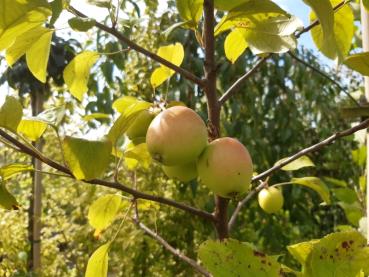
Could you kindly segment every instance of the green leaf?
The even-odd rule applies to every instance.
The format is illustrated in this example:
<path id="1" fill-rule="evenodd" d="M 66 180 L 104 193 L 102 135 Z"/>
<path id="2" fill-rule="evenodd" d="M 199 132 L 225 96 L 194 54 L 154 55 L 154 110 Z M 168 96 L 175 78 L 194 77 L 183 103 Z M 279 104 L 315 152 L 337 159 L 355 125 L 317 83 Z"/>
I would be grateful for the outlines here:
<path id="1" fill-rule="evenodd" d="M 352 189 L 348 188 L 337 188 L 332 190 L 334 194 L 338 200 L 348 204 L 352 204 L 358 200 L 356 192 Z"/>
<path id="2" fill-rule="evenodd" d="M 148 169 L 152 162 L 152 159 L 147 147 L 147 143 L 142 143 L 135 145 L 134 143 L 130 142 L 127 146 L 124 153 L 125 160 L 124 160 L 126 165 L 129 170 L 133 170 L 134 169 L 139 165 L 143 167 L 144 168 Z"/>
<path id="3" fill-rule="evenodd" d="M 64 71 L 63 74 L 64 79 L 72 95 L 82 102 L 83 95 L 88 91 L 87 85 L 90 73 L 91 68 L 96 62 L 99 58 L 99 53 L 91 51 L 84 51 L 76 56 L 67 66 Z"/>
<path id="4" fill-rule="evenodd" d="M 319 178 L 315 177 L 304 177 L 300 178 L 292 178 L 290 182 L 288 183 L 295 184 L 296 184 L 308 187 L 314 190 L 318 193 L 325 203 L 330 204 L 330 195 L 329 190 L 325 184 Z"/>
<path id="5" fill-rule="evenodd" d="M 344 64 L 345 64 L 350 68 L 355 71 L 356 71 L 365 76 L 369 76 L 369 52 L 362 52 L 364 53 L 354 54 L 349 56 L 345 59 Z"/>
<path id="6" fill-rule="evenodd" d="M 98 248 L 92 255 L 89 260 L 88 263 L 86 270 L 85 277 L 105 277 L 107 276 L 108 268 L 108 256 L 111 245 L 110 243 L 106 243 Z"/>
<path id="7" fill-rule="evenodd" d="M 369 258 L 369 247 L 366 246 L 366 240 L 358 231 L 349 231 L 347 232 L 333 233 L 325 237 L 320 240 L 316 240 L 287 247 L 291 254 L 295 256 L 296 252 L 300 253 L 305 251 L 299 247 L 310 248 L 302 260 L 299 256 L 295 257 L 303 264 L 303 276 L 310 277 L 355 277 L 363 269 L 367 269 L 367 262 Z M 310 247 L 306 245 L 310 243 Z M 294 251 L 289 250 L 294 249 Z"/>
<path id="8" fill-rule="evenodd" d="M 288 250 L 295 259 L 301 264 L 305 264 L 310 254 L 313 249 L 314 245 L 315 244 L 319 242 L 319 240 L 311 240 L 311 241 L 299 243 L 294 245 L 291 245 L 287 247 Z"/>
<path id="9" fill-rule="evenodd" d="M 243 34 L 240 30 L 236 28 L 231 32 L 228 34 L 225 40 L 224 46 L 225 54 L 228 60 L 230 60 L 232 64 L 233 63 L 238 59 L 247 48 L 248 46 L 247 42 Z"/>
<path id="10" fill-rule="evenodd" d="M 66 137 L 63 142 L 63 149 L 66 161 L 74 176 L 79 180 L 91 180 L 99 177 L 103 175 L 109 164 L 112 149 L 112 145 L 110 141 L 106 140 L 102 141 L 90 141 L 88 140 L 70 137 Z"/>
<path id="11" fill-rule="evenodd" d="M 109 114 L 99 113 L 93 113 L 88 115 L 87 115 L 83 117 L 83 120 L 86 121 L 91 121 L 97 119 L 110 119 L 110 115 Z"/>
<path id="12" fill-rule="evenodd" d="M 345 181 L 336 179 L 331 177 L 323 177 L 324 181 L 333 185 L 343 187 L 347 187 L 347 183 Z"/>
<path id="13" fill-rule="evenodd" d="M 20 173 L 31 171 L 33 171 L 34 170 L 32 165 L 20 164 L 9 164 L 11 165 L 7 165 L 0 168 L 0 175 L 1 179 L 5 181 L 16 175 Z"/>
<path id="14" fill-rule="evenodd" d="M 93 202 L 89 209 L 88 216 L 89 223 L 92 227 L 96 229 L 95 232 L 95 236 L 97 236 L 104 230 L 111 225 L 115 218 L 120 208 L 121 204 L 121 196 L 114 194 L 109 194 L 102 196 Z"/>
<path id="15" fill-rule="evenodd" d="M 306 4 L 310 6 L 320 23 L 322 32 L 321 46 L 320 50 L 324 53 L 330 53 L 329 55 L 334 58 L 338 57 L 337 56 L 337 47 L 335 38 L 334 33 L 334 13 L 333 8 L 329 0 L 303 0 Z"/>
<path id="16" fill-rule="evenodd" d="M 137 99 L 136 97 L 128 96 L 124 96 L 114 101 L 113 105 L 112 105 L 115 110 L 122 114 L 126 112 L 128 112 L 129 114 L 130 110 L 128 109 L 132 109 L 136 104 L 137 106 L 144 105 L 141 107 L 149 108 L 152 104 L 148 102 L 141 100 Z"/>
<path id="17" fill-rule="evenodd" d="M 50 25 L 53 26 L 54 26 L 55 23 L 60 16 L 61 12 L 62 13 L 64 6 L 64 0 L 54 0 L 54 1 L 50 3 L 51 8 L 52 12 L 52 16 L 50 20 Z"/>
<path id="18" fill-rule="evenodd" d="M 46 131 L 47 125 L 48 124 L 43 121 L 39 120 L 36 118 L 30 118 L 26 119 L 22 119 L 18 126 L 17 131 L 18 133 L 22 134 L 32 141 L 37 141 L 44 133 Z"/>
<path id="19" fill-rule="evenodd" d="M 345 55 L 346 56 L 350 49 L 354 35 L 354 15 L 352 9 L 349 5 L 345 5 L 334 13 L 334 35 L 337 46 L 338 56 L 341 60 Z M 319 25 L 311 30 L 311 34 L 314 41 L 318 49 L 326 56 L 331 59 L 335 59 L 337 55 L 334 47 L 324 47 L 324 36 L 322 27 L 323 26 Z M 342 2 L 341 0 L 330 0 L 332 6 L 335 6 Z M 312 12 L 310 15 L 310 21 L 312 22 L 316 20 L 316 15 Z"/>
<path id="20" fill-rule="evenodd" d="M 95 19 L 87 18 L 75 17 L 68 20 L 69 27 L 70 26 L 73 30 L 80 32 L 85 32 L 95 26 L 96 22 L 96 20 Z"/>
<path id="21" fill-rule="evenodd" d="M 17 37 L 30 30 L 34 28 L 43 24 L 51 13 L 49 6 L 46 0 L 36 0 L 28 1 L 24 0 L 20 1 L 8 0 L 2 0 L 0 3 L 0 10 L 2 14 L 0 21 L 0 51 L 5 49 L 12 45 Z"/>
<path id="22" fill-rule="evenodd" d="M 355 163 L 361 167 L 365 165 L 367 156 L 367 149 L 366 145 L 364 145 L 359 148 L 354 150 L 352 150 L 352 158 Z"/>
<path id="23" fill-rule="evenodd" d="M 59 106 L 51 108 L 45 110 L 41 113 L 37 115 L 37 119 L 41 121 L 43 121 L 53 127 L 56 128 L 59 126 L 63 119 L 65 115 L 66 110 L 65 109 L 65 105 L 60 105 L 62 106 Z"/>
<path id="24" fill-rule="evenodd" d="M 281 15 L 287 15 L 287 13 L 276 4 L 274 2 L 267 0 L 247 0 L 243 4 L 238 6 L 233 9 L 225 16 L 222 19 L 215 28 L 215 35 L 218 35 L 223 32 L 234 27 L 247 27 L 253 20 L 253 16 L 258 15 L 260 18 L 267 19 L 274 16 Z"/>
<path id="25" fill-rule="evenodd" d="M 214 0 L 214 4 L 216 9 L 224 11 L 229 11 L 238 6 L 246 2 L 248 2 L 248 0 L 231 0 L 233 1 L 225 0 Z"/>
<path id="26" fill-rule="evenodd" d="M 312 167 L 316 166 L 314 164 L 308 156 L 303 156 L 299 158 L 290 163 L 283 167 L 282 166 L 282 170 L 287 171 L 293 171 L 298 170 L 305 167 Z M 276 162 L 276 165 L 281 163 L 285 161 L 285 160 L 289 158 L 287 157 Z"/>
<path id="27" fill-rule="evenodd" d="M 281 268 L 275 257 L 270 257 L 254 249 L 250 244 L 241 242 L 233 239 L 228 239 L 223 241 L 217 241 L 209 240 L 201 244 L 198 253 L 199 257 L 207 269 L 216 277 L 242 276 L 275 277 L 280 276 L 279 273 Z"/>
<path id="28" fill-rule="evenodd" d="M 9 96 L 7 96 L 3 105 L 0 109 L 0 126 L 15 132 L 22 118 L 23 114 L 23 109 L 21 105 L 17 99 L 13 97 Z"/>
<path id="29" fill-rule="evenodd" d="M 178 43 L 162 47 L 160 47 L 157 54 L 161 57 L 165 59 L 178 66 L 182 63 L 184 56 L 184 50 L 182 44 Z M 165 66 L 161 65 L 159 68 L 155 69 L 151 76 L 151 83 L 154 88 L 158 87 L 175 73 L 175 71 Z"/>
<path id="30" fill-rule="evenodd" d="M 369 0 L 362 0 L 363 5 L 367 11 L 368 13 L 369 11 Z"/>
<path id="31" fill-rule="evenodd" d="M 18 208 L 19 206 L 17 201 L 13 195 L 9 193 L 9 192 L 2 181 L 0 181 L 0 207 L 3 207 L 4 209 L 11 210 L 16 210 L 20 209 Z"/>
<path id="32" fill-rule="evenodd" d="M 47 68 L 50 52 L 51 42 L 53 31 L 49 31 L 41 36 L 26 52 L 26 59 L 28 67 L 31 72 L 40 82 L 44 83 L 46 82 Z"/>
<path id="33" fill-rule="evenodd" d="M 148 109 L 151 105 L 152 104 L 144 101 L 138 101 L 131 105 L 126 108 L 127 109 L 122 110 L 123 113 L 121 114 L 109 131 L 108 135 L 107 135 L 111 142 L 115 145 L 120 137 L 126 132 L 140 114 L 140 112 L 141 112 Z M 119 107 L 122 108 L 122 106 Z"/>
<path id="34" fill-rule="evenodd" d="M 302 28 L 303 24 L 301 20 L 296 17 L 292 17 L 288 18 L 284 16 L 281 16 L 264 19 L 264 17 L 254 16 L 252 23 L 250 23 L 247 29 L 244 29 L 245 38 L 251 51 L 256 55 L 266 53 L 284 53 L 294 49 L 297 47 L 297 41 L 293 33 Z"/>
<path id="35" fill-rule="evenodd" d="M 187 22 L 190 27 L 196 28 L 197 24 L 201 18 L 203 10 L 203 4 L 204 0 L 176 0 L 176 2 L 177 8 L 181 17 Z"/>
<path id="36" fill-rule="evenodd" d="M 339 206 L 344 210 L 347 220 L 354 226 L 357 227 L 359 226 L 359 221 L 363 216 L 364 215 L 362 209 L 362 208 L 358 202 L 351 203 L 342 202 L 338 202 Z"/>

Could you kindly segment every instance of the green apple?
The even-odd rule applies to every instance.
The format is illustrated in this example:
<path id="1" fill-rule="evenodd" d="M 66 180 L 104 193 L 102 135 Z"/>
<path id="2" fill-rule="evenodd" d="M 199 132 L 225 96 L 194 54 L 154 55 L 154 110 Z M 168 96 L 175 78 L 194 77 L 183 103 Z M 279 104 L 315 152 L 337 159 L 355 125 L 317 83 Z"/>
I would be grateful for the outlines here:
<path id="1" fill-rule="evenodd" d="M 258 201 L 260 206 L 265 212 L 270 213 L 275 213 L 279 211 L 282 207 L 284 202 L 283 194 L 282 194 L 281 190 L 275 187 L 269 187 L 261 190 L 258 195 Z"/>
<path id="2" fill-rule="evenodd" d="M 183 182 L 188 182 L 196 178 L 197 178 L 197 171 L 196 164 L 197 163 L 193 162 L 188 164 L 176 166 L 163 166 L 163 170 L 164 172 L 169 178 L 176 179 Z"/>
<path id="3" fill-rule="evenodd" d="M 150 153 L 153 159 L 167 166 L 185 165 L 195 161 L 202 152 L 208 143 L 207 128 L 204 122 L 199 115 L 189 108 L 181 106 L 174 106 L 163 111 L 152 121 L 148 129 L 146 137 L 146 142 Z"/>
<path id="4" fill-rule="evenodd" d="M 248 151 L 244 145 L 243 145 L 236 139 L 227 137 L 223 138 L 217 139 L 210 143 L 201 155 L 197 163 L 197 167 L 200 181 L 216 194 L 226 198 L 230 198 L 245 192 L 249 189 L 253 173 L 253 163 Z"/>
<path id="5" fill-rule="evenodd" d="M 133 140 L 137 138 L 144 137 L 146 136 L 147 130 L 150 124 L 156 115 L 148 110 L 143 110 L 137 117 L 133 123 L 128 129 L 126 133 L 130 140 Z"/>

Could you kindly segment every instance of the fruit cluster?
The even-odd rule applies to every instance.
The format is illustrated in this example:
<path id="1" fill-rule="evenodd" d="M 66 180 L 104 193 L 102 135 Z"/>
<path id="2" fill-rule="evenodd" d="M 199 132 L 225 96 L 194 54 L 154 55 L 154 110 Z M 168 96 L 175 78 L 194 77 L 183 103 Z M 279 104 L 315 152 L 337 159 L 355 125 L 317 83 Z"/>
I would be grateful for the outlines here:
<path id="1" fill-rule="evenodd" d="M 200 181 L 216 194 L 228 198 L 233 197 L 245 192 L 249 189 L 253 172 L 253 166 L 251 158 L 247 149 L 238 140 L 228 137 L 217 139 L 208 144 L 208 134 L 206 125 L 200 116 L 192 110 L 183 106 L 174 106 L 163 111 L 153 119 L 147 130 L 146 141 L 149 151 L 154 160 L 162 164 L 163 170 L 168 177 L 185 182 L 192 180 L 199 177 Z"/>

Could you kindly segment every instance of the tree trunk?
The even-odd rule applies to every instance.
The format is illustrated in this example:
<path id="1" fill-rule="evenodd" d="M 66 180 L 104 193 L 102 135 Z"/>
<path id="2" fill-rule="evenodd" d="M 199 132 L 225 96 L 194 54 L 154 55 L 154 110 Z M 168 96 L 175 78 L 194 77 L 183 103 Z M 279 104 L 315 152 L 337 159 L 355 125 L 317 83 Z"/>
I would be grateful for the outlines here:
<path id="1" fill-rule="evenodd" d="M 30 250 L 28 264 L 28 268 L 29 272 L 33 272 L 37 274 L 41 274 L 41 235 L 42 197 L 42 175 L 38 172 L 32 172 L 32 189 L 30 197 L 29 218 L 28 230 L 28 234 L 30 245 Z M 31 97 L 32 115 L 35 116 L 40 113 L 43 109 L 44 97 L 44 92 L 31 93 Z M 33 166 L 36 171 L 42 171 L 42 163 L 38 160 L 33 158 L 32 161 Z M 42 150 L 42 141 L 41 140 L 32 144 L 41 152 Z"/>

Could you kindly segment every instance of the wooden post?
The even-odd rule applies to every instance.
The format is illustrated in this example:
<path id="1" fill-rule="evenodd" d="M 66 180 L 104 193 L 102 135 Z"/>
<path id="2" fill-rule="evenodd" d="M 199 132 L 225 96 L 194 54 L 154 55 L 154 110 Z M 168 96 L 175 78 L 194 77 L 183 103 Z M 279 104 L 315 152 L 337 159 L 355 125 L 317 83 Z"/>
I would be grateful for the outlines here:
<path id="1" fill-rule="evenodd" d="M 361 3 L 361 15 L 362 33 L 362 37 L 363 51 L 368 52 L 369 50 L 369 14 L 366 10 L 363 5 L 363 3 Z M 366 207 L 367 211 L 366 210 L 367 222 L 367 239 L 369 243 L 369 173 L 369 131 L 367 131 L 366 141 L 367 147 L 367 156 L 366 171 L 367 203 Z M 365 77 L 365 94 L 367 102 L 369 102 L 369 77 Z"/>

